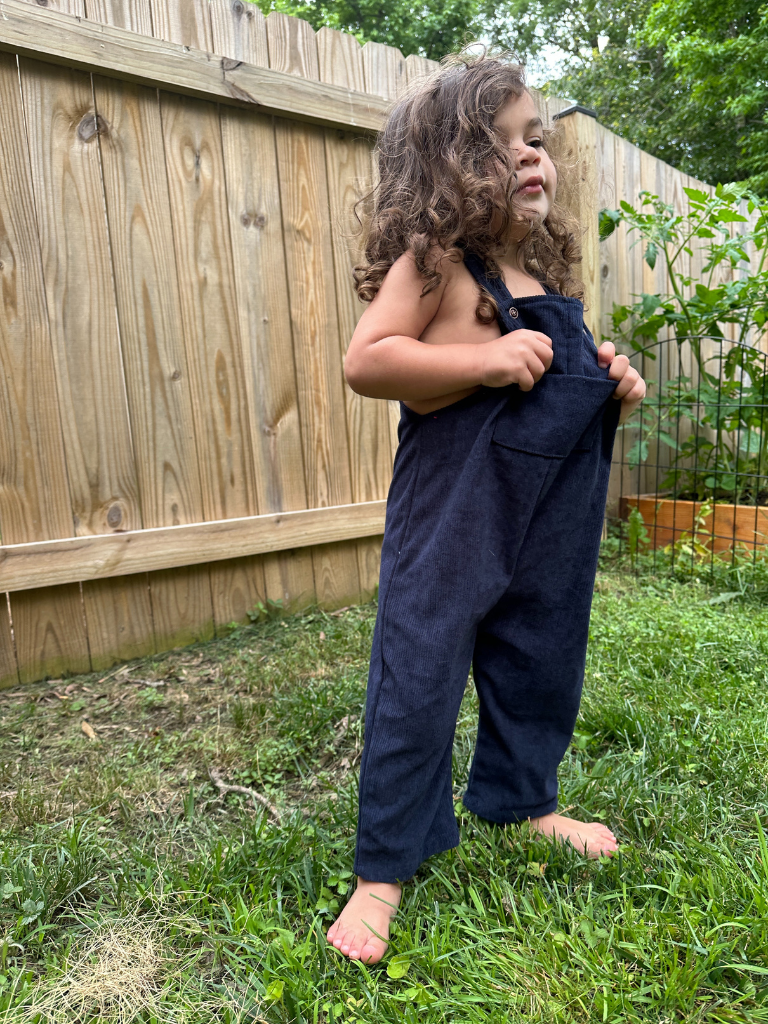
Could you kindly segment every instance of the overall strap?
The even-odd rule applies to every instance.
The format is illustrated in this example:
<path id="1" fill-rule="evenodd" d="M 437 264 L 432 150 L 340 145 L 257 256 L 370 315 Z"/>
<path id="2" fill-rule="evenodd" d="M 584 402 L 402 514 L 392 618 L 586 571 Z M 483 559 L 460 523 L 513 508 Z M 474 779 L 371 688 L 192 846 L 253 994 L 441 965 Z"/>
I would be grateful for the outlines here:
<path id="1" fill-rule="evenodd" d="M 522 328 L 523 325 L 519 322 L 514 298 L 509 291 L 502 277 L 488 278 L 483 261 L 473 253 L 467 251 L 464 256 L 464 265 L 480 286 L 486 290 L 495 300 L 498 308 L 498 318 L 501 328 L 506 332 Z M 555 294 L 549 287 L 543 285 L 546 294 Z"/>

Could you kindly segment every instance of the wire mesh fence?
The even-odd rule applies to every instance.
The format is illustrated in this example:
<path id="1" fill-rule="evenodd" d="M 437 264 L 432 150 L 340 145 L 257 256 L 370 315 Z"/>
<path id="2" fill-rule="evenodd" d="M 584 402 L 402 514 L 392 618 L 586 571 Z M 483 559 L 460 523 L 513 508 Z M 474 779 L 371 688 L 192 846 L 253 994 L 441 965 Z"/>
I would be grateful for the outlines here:
<path id="1" fill-rule="evenodd" d="M 768 437 L 765 430 L 768 405 L 768 354 L 761 349 L 714 335 L 687 336 L 684 343 L 671 339 L 656 341 L 630 357 L 648 384 L 648 395 L 640 408 L 621 429 L 616 441 L 614 473 L 607 512 L 607 548 L 619 558 L 660 571 L 667 569 L 703 576 L 725 566 L 768 557 Z"/>

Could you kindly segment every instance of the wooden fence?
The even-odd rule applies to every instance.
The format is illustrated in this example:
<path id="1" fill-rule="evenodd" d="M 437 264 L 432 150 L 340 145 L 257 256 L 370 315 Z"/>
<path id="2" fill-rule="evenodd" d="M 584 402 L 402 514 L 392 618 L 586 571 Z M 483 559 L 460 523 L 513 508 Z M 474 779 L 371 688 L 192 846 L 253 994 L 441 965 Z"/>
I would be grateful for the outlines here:
<path id="1" fill-rule="evenodd" d="M 115 662 L 219 635 L 261 601 L 336 607 L 370 596 L 377 581 L 385 499 L 396 442 L 397 405 L 352 394 L 343 381 L 343 354 L 361 309 L 350 283 L 356 257 L 352 203 L 372 176 L 371 143 L 391 101 L 435 64 L 398 51 L 274 13 L 265 18 L 254 4 L 229 0 L 0 0 L 0 593 L 0 686 L 108 667 Z M 638 251 L 628 251 L 622 230 L 598 253 L 595 211 L 647 186 L 679 199 L 687 178 L 577 113 L 561 122 L 581 176 L 591 182 L 577 211 L 588 226 L 583 267 L 593 330 L 604 310 L 648 282 Z M 547 120 L 567 105 L 535 96 Z"/>

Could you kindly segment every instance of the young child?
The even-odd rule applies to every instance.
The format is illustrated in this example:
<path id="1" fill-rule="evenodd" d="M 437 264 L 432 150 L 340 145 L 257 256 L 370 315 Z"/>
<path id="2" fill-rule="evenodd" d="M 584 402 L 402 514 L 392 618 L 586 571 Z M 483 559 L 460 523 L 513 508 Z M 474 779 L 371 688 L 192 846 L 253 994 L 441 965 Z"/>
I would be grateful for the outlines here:
<path id="1" fill-rule="evenodd" d="M 463 802 L 473 813 L 498 824 L 528 821 L 537 832 L 571 843 L 591 857 L 613 854 L 618 844 L 609 828 L 557 815 L 557 769 L 572 737 L 582 686 L 591 602 L 615 428 L 645 396 L 645 383 L 609 342 L 597 348 L 583 321 L 582 288 L 572 268 L 581 254 L 566 214 L 556 202 L 557 173 L 545 131 L 519 66 L 499 57 L 463 55 L 445 62 L 431 79 L 395 106 L 377 143 L 380 179 L 365 248 L 366 263 L 355 273 L 359 297 L 369 303 L 353 336 L 345 362 L 346 381 L 360 395 L 401 400 L 398 446 L 387 507 L 378 606 L 368 684 L 364 749 L 361 763 L 355 893 L 328 932 L 328 940 L 345 955 L 371 964 L 381 959 L 404 881 L 429 857 L 458 844 L 451 778 L 452 737 L 471 665 L 480 703 L 477 745 Z"/>

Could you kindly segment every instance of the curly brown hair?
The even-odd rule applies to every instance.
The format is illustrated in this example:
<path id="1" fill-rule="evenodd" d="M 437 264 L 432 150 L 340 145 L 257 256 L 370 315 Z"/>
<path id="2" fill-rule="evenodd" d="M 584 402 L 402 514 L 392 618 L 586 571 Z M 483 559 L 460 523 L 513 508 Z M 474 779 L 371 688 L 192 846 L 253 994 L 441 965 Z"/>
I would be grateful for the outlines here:
<path id="1" fill-rule="evenodd" d="M 379 174 L 379 184 L 356 205 L 364 209 L 364 262 L 354 268 L 355 287 L 360 301 L 372 301 L 394 260 L 411 249 L 417 270 L 424 279 L 423 296 L 441 283 L 440 260 L 461 261 L 466 250 L 483 259 L 492 278 L 501 274 L 497 260 L 507 249 L 506 241 L 511 225 L 522 222 L 530 227 L 517 249 L 520 267 L 560 294 L 583 298 L 583 287 L 572 267 L 582 258 L 576 223 L 557 199 L 545 219 L 532 222 L 516 209 L 517 173 L 509 145 L 493 122 L 496 114 L 510 97 L 520 97 L 526 90 L 523 67 L 507 54 L 471 53 L 466 50 L 443 59 L 440 68 L 396 103 L 378 137 L 375 150 Z M 542 141 L 560 176 L 561 165 L 558 129 L 545 128 Z M 482 289 L 475 316 L 484 324 L 494 321 L 497 311 L 493 298 Z"/>

